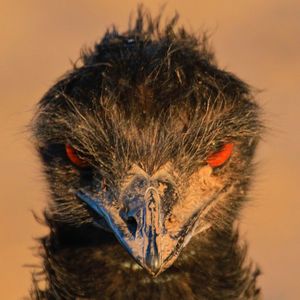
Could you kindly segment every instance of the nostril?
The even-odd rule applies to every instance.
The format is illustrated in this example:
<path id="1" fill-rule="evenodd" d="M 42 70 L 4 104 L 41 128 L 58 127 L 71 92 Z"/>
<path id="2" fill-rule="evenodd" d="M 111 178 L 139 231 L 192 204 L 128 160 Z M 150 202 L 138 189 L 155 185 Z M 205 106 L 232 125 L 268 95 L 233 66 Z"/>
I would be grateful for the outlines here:
<path id="1" fill-rule="evenodd" d="M 120 216 L 123 220 L 128 230 L 132 235 L 135 239 L 136 235 L 136 234 L 139 229 L 141 217 L 142 210 L 136 205 L 135 205 L 132 207 L 130 207 L 130 205 L 125 205 L 120 211 Z M 130 204 L 135 204 L 131 202 Z"/>
<path id="2" fill-rule="evenodd" d="M 130 216 L 126 219 L 126 222 L 129 230 L 134 237 L 136 235 L 137 227 L 137 222 L 135 218 Z"/>

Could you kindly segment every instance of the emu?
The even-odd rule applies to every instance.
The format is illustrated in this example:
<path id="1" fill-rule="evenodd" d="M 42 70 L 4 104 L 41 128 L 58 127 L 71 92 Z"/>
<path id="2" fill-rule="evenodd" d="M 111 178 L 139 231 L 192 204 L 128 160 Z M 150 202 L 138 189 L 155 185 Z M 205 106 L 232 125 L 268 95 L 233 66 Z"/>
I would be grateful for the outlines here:
<path id="1" fill-rule="evenodd" d="M 42 271 L 33 275 L 32 299 L 192 299 L 260 299 L 260 291 L 256 282 L 260 271 L 252 262 L 246 260 L 247 247 L 239 242 L 237 222 L 240 211 L 246 201 L 250 182 L 254 169 L 253 157 L 263 130 L 260 108 L 250 87 L 234 75 L 218 67 L 205 35 L 201 39 L 177 25 L 177 15 L 164 26 L 160 25 L 161 16 L 154 17 L 140 9 L 135 22 L 126 32 L 120 33 L 114 28 L 108 31 L 93 49 L 82 53 L 80 63 L 58 80 L 41 99 L 31 126 L 37 151 L 43 164 L 51 199 L 44 213 L 45 224 L 51 229 L 48 235 L 40 239 L 40 252 L 43 262 Z"/>

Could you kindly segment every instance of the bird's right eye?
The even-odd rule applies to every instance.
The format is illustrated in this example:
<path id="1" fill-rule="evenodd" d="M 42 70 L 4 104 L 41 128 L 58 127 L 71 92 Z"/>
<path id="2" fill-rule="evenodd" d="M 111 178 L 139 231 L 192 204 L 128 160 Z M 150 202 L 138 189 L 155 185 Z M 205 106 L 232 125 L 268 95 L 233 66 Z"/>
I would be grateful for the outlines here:
<path id="1" fill-rule="evenodd" d="M 79 167 L 87 167 L 89 165 L 88 162 L 81 158 L 79 156 L 77 152 L 70 144 L 66 144 L 65 147 L 66 153 L 70 161 L 75 165 Z"/>
<path id="2" fill-rule="evenodd" d="M 221 166 L 229 159 L 233 151 L 234 144 L 232 143 L 228 143 L 224 145 L 223 146 L 219 151 L 212 154 L 207 158 L 207 163 L 213 168 Z"/>

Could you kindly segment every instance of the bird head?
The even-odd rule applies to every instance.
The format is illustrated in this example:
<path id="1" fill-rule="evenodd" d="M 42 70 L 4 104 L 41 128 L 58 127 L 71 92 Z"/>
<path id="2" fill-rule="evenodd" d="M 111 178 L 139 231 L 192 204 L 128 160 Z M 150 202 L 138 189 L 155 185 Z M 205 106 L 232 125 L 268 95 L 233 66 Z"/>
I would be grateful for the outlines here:
<path id="1" fill-rule="evenodd" d="M 143 26 L 144 16 L 139 15 L 136 26 L 123 34 L 108 32 L 92 51 L 83 54 L 82 63 L 58 81 L 46 94 L 40 102 L 33 126 L 37 148 L 43 160 L 52 198 L 47 214 L 53 222 L 79 227 L 85 224 L 92 224 L 102 230 L 112 232 L 120 243 L 138 264 L 155 277 L 172 265 L 193 236 L 202 234 L 211 229 L 217 230 L 232 223 L 237 215 L 248 186 L 248 180 L 252 170 L 251 162 L 261 130 L 258 107 L 254 100 L 249 87 L 233 75 L 217 67 L 205 39 L 200 40 L 183 30 L 175 31 L 174 20 L 161 32 L 148 20 L 148 27 Z"/>

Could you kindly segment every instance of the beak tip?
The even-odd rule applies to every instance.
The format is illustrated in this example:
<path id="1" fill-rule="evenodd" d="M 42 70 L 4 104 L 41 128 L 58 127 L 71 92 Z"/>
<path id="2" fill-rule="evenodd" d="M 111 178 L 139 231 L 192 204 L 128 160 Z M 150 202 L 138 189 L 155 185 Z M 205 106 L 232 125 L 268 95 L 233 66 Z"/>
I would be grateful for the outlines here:
<path id="1" fill-rule="evenodd" d="M 149 268 L 145 268 L 150 275 L 154 278 L 158 276 L 161 272 L 160 269 L 158 269 L 154 270 Z"/>
<path id="2" fill-rule="evenodd" d="M 146 270 L 154 277 L 156 277 L 161 271 L 162 264 L 161 261 L 158 256 L 154 255 L 147 255 L 144 266 L 145 266 Z"/>

